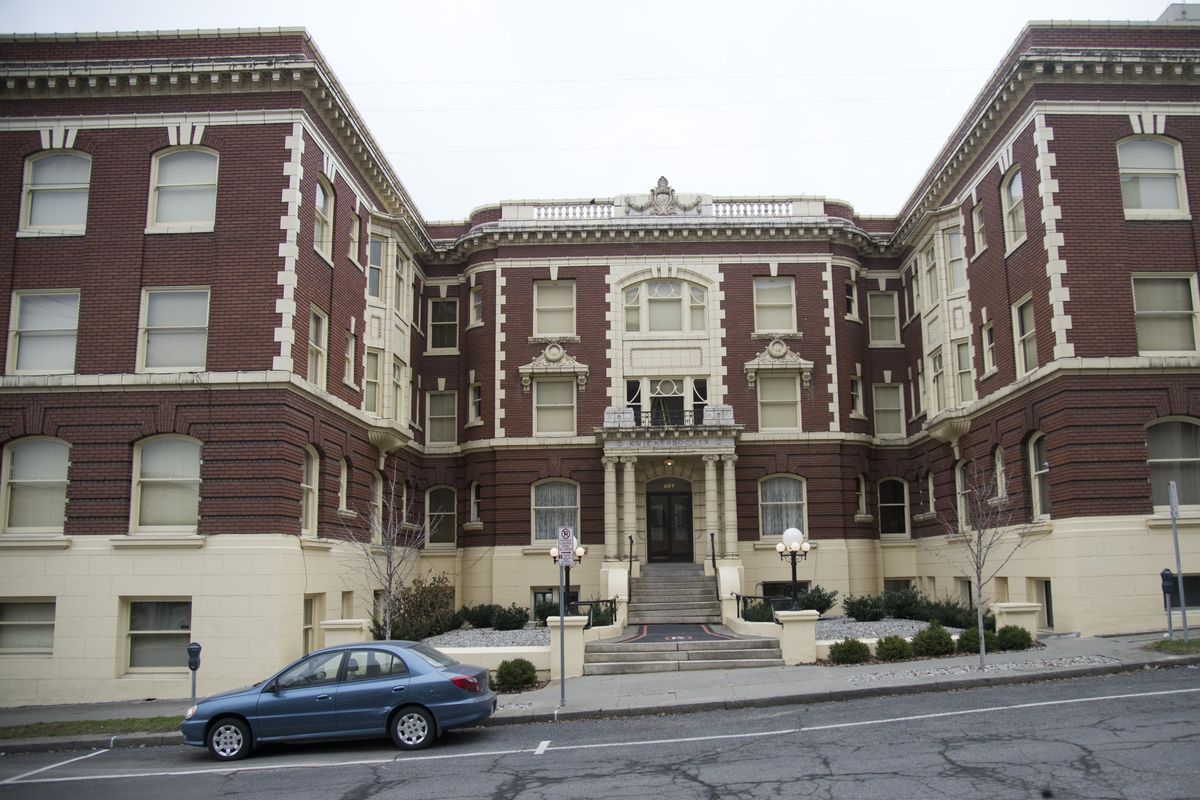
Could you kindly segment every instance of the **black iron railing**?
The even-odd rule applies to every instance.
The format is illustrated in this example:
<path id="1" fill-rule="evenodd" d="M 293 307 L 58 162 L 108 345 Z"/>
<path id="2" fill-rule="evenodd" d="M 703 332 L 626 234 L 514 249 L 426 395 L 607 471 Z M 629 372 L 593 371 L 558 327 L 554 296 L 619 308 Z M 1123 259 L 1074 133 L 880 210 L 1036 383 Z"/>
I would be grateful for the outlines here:
<path id="1" fill-rule="evenodd" d="M 631 596 L 631 588 L 632 574 L 635 560 L 634 543 L 634 536 L 628 535 L 628 557 L 629 567 L 627 573 L 627 591 L 626 600 L 628 601 Z"/>
<path id="2" fill-rule="evenodd" d="M 592 628 L 594 624 L 607 625 L 615 623 L 617 611 L 617 599 L 600 600 L 578 601 L 571 604 L 569 610 L 573 616 L 588 616 L 588 621 L 584 628 Z"/>
<path id="3" fill-rule="evenodd" d="M 779 610 L 791 610 L 792 600 L 790 596 L 768 596 L 746 595 L 734 593 L 737 618 L 745 620 L 745 613 L 752 603 L 769 606 L 773 612 Z M 759 620 L 762 621 L 775 621 L 773 615 L 770 620 Z"/>
<path id="4" fill-rule="evenodd" d="M 710 531 L 710 555 L 714 578 L 716 582 L 717 594 L 718 598 L 721 598 L 719 571 L 718 573 L 715 549 L 715 533 Z"/>
<path id="5" fill-rule="evenodd" d="M 693 410 L 673 409 L 657 409 L 646 411 L 634 411 L 635 424 L 640 427 L 652 427 L 656 428 L 669 427 L 686 427 L 704 425 L 705 410 L 703 406 Z"/>

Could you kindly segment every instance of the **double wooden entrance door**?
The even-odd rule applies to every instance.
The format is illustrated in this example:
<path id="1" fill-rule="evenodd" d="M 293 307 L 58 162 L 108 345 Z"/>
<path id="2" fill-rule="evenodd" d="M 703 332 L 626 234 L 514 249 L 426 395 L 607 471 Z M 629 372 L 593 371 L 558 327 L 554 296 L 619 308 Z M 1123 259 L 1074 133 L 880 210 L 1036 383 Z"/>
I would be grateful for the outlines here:
<path id="1" fill-rule="evenodd" d="M 691 487 L 688 482 L 679 478 L 668 477 L 652 480 L 647 487 L 646 522 L 647 523 L 648 561 L 674 561 L 689 562 L 693 560 L 692 497 Z"/>

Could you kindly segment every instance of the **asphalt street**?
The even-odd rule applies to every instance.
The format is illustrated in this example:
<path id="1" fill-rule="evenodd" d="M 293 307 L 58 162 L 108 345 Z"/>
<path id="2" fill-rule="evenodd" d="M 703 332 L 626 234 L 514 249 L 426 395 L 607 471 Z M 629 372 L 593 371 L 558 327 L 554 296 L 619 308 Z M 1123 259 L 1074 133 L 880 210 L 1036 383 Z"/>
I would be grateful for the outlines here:
<path id="1" fill-rule="evenodd" d="M 700 798 L 1017 798 L 1196 798 L 1200 793 L 1200 669 L 1176 668 L 1105 677 L 810 705 L 624 719 L 485 727 L 447 734 L 434 748 L 414 754 L 396 752 L 386 741 L 269 747 L 234 765 L 217 764 L 198 748 L 174 747 L 0 755 L 0 797 L 40 799 L 207 800 L 218 797 L 360 800 L 364 798 Z"/>

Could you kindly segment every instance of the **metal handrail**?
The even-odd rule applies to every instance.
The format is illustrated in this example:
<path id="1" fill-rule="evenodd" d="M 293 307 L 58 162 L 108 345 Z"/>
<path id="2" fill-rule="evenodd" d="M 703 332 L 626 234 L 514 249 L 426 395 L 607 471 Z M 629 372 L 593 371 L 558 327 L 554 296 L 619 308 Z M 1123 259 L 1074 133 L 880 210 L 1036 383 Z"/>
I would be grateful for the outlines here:
<path id="1" fill-rule="evenodd" d="M 634 535 L 628 535 L 628 557 L 629 567 L 627 573 L 627 602 L 631 597 L 631 586 L 633 567 L 635 559 L 634 546 Z"/>
<path id="2" fill-rule="evenodd" d="M 774 596 L 746 595 L 734 593 L 737 618 L 743 620 L 747 601 L 761 601 L 765 602 L 770 601 L 773 610 L 779 610 L 776 601 L 782 601 L 790 604 L 792 599 L 788 596 Z"/>
<path id="3" fill-rule="evenodd" d="M 640 427 L 662 428 L 667 427 L 688 427 L 704 425 L 705 407 L 701 406 L 692 410 L 672 409 L 634 410 L 635 426 Z"/>
<path id="4" fill-rule="evenodd" d="M 719 573 L 717 567 L 715 548 L 715 532 L 710 532 L 710 552 L 711 562 L 713 569 L 714 578 L 716 582 L 717 596 L 719 600 L 721 597 Z"/>
<path id="5" fill-rule="evenodd" d="M 576 601 L 570 604 L 575 616 L 582 615 L 579 610 L 583 605 L 587 607 L 586 615 L 588 619 L 585 629 L 593 627 L 595 610 L 596 606 L 607 607 L 610 615 L 611 624 L 616 623 L 617 613 L 617 598 L 603 600 Z"/>

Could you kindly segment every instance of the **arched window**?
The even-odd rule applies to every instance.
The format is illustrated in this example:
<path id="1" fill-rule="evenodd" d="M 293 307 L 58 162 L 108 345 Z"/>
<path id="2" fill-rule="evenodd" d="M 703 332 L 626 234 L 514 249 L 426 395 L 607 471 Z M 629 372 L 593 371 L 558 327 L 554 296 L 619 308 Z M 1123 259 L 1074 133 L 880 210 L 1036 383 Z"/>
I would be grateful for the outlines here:
<path id="1" fill-rule="evenodd" d="M 300 526 L 302 535 L 313 537 L 317 536 L 320 456 L 313 447 L 309 446 L 304 449 L 304 454 L 301 487 L 301 509 Z"/>
<path id="2" fill-rule="evenodd" d="M 452 487 L 441 486 L 428 489 L 426 496 L 426 528 L 428 545 L 436 545 L 453 546 L 456 541 L 456 492 Z"/>
<path id="3" fill-rule="evenodd" d="M 4 531 L 18 533 L 61 533 L 64 529 L 68 465 L 70 448 L 66 443 L 55 439 L 37 437 L 18 440 L 9 444 L 3 451 L 3 484 Z"/>
<path id="4" fill-rule="evenodd" d="M 152 188 L 149 218 L 151 228 L 161 231 L 199 231 L 212 230 L 215 220 L 216 192 L 218 168 L 218 155 L 211 150 L 194 148 L 174 148 L 155 155 L 152 170 Z"/>
<path id="5" fill-rule="evenodd" d="M 350 465 L 348 459 L 342 459 L 340 466 L 339 482 L 338 507 L 339 511 L 345 511 L 349 509 L 349 497 Z"/>
<path id="6" fill-rule="evenodd" d="M 971 476 L 967 461 L 960 461 L 955 467 L 956 501 L 956 511 L 959 531 L 969 530 L 971 526 L 971 513 L 973 488 L 971 482 Z"/>
<path id="7" fill-rule="evenodd" d="M 789 528 L 796 528 L 802 531 L 807 531 L 805 520 L 806 490 L 805 479 L 796 476 L 786 475 L 778 475 L 762 479 L 759 484 L 760 538 L 779 537 Z"/>
<path id="8" fill-rule="evenodd" d="M 998 498 L 1007 496 L 1007 483 L 1005 471 L 1003 451 L 1002 447 L 996 446 L 993 452 L 993 466 L 995 489 L 995 496 Z"/>
<path id="9" fill-rule="evenodd" d="M 318 177 L 314 197 L 315 203 L 314 248 L 327 259 L 332 259 L 334 211 L 334 192 L 327 180 L 323 177 Z"/>
<path id="10" fill-rule="evenodd" d="M 671 280 L 650 280 L 624 289 L 625 332 L 665 333 L 674 332 L 697 332 L 706 330 L 707 292 L 705 288 L 687 281 Z"/>
<path id="11" fill-rule="evenodd" d="M 470 498 L 469 521 L 474 522 L 481 522 L 481 492 L 479 482 L 472 482 L 470 488 Z"/>
<path id="12" fill-rule="evenodd" d="M 43 234 L 79 234 L 85 232 L 89 190 L 91 158 L 80 153 L 60 151 L 51 151 L 33 155 L 26 161 L 21 223 L 21 230 Z"/>
<path id="13" fill-rule="evenodd" d="M 135 449 L 134 488 L 132 530 L 143 532 L 196 532 L 198 523 L 201 452 L 201 443 L 191 438 L 172 436 L 162 436 L 139 442 Z"/>
<path id="14" fill-rule="evenodd" d="M 866 497 L 866 483 L 865 478 L 861 473 L 856 476 L 855 486 L 856 514 L 861 516 L 867 514 Z"/>
<path id="15" fill-rule="evenodd" d="M 1046 442 L 1044 434 L 1036 432 L 1027 442 L 1027 456 L 1030 480 L 1031 514 L 1033 519 L 1049 518 L 1051 510 L 1048 478 L 1049 466 Z"/>
<path id="16" fill-rule="evenodd" d="M 1004 224 L 1006 249 L 1010 250 L 1023 241 L 1026 236 L 1025 213 L 1023 199 L 1023 187 L 1022 176 L 1020 168 L 1014 168 L 1001 183 L 1001 202 Z"/>
<path id="17" fill-rule="evenodd" d="M 579 496 L 578 485 L 573 482 L 559 479 L 551 479 L 534 484 L 531 497 L 533 513 L 533 542 L 538 543 L 555 542 L 557 538 L 557 531 L 564 526 L 573 527 L 578 542 L 582 536 L 579 527 Z"/>
<path id="18" fill-rule="evenodd" d="M 1179 505 L 1200 506 L 1200 423 L 1190 420 L 1168 420 L 1155 423 L 1148 428 L 1148 443 L 1152 501 L 1155 507 L 1167 507 L 1169 503 L 1168 486 L 1171 481 L 1175 482 Z"/>
<path id="19" fill-rule="evenodd" d="M 378 470 L 372 472 L 370 516 L 369 522 L 372 538 L 372 542 L 378 544 L 382 542 L 384 535 L 384 477 Z M 394 520 L 398 523 L 402 520 Z"/>
<path id="20" fill-rule="evenodd" d="M 1117 144 L 1117 151 L 1122 199 L 1127 217 L 1144 218 L 1186 213 L 1186 197 L 1184 191 L 1182 155 L 1179 144 L 1173 140 L 1154 136 L 1139 136 L 1125 139 Z"/>
<path id="21" fill-rule="evenodd" d="M 907 535 L 909 530 L 908 486 L 906 482 L 900 479 L 890 478 L 879 481 L 878 486 L 879 518 L 879 530 L 882 535 Z"/>

